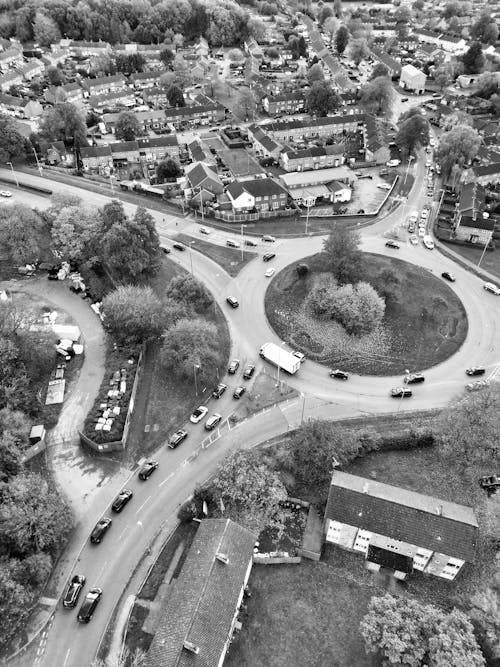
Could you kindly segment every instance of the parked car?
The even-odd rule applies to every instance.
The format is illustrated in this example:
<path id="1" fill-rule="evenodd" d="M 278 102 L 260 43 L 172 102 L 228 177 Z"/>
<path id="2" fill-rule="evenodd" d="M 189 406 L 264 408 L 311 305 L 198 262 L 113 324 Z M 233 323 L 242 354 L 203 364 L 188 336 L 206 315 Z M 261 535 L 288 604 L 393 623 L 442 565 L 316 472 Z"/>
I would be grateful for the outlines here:
<path id="1" fill-rule="evenodd" d="M 386 161 L 386 166 L 389 167 L 396 167 L 400 165 L 401 163 L 402 162 L 398 159 L 392 159 L 387 162 Z"/>
<path id="2" fill-rule="evenodd" d="M 402 97 L 401 100 L 402 103 L 406 102 L 410 99 L 407 97 Z"/>
<path id="3" fill-rule="evenodd" d="M 63 606 L 66 608 L 73 608 L 76 606 L 78 599 L 85 584 L 86 580 L 85 576 L 81 575 L 74 575 L 70 581 L 67 589 L 63 599 Z"/>
<path id="4" fill-rule="evenodd" d="M 207 421 L 205 424 L 205 428 L 208 432 L 212 430 L 220 423 L 222 419 L 222 415 L 218 413 L 214 413 Z"/>
<path id="5" fill-rule="evenodd" d="M 348 380 L 349 376 L 349 374 L 348 373 L 338 369 L 331 369 L 329 372 L 329 376 L 333 378 L 344 380 Z"/>
<path id="6" fill-rule="evenodd" d="M 456 279 L 452 273 L 446 271 L 441 274 L 444 279 L 450 282 L 455 282 Z"/>
<path id="7" fill-rule="evenodd" d="M 240 399 L 243 394 L 245 393 L 246 389 L 245 387 L 239 386 L 233 392 L 233 398 L 236 399 Z"/>
<path id="8" fill-rule="evenodd" d="M 239 359 L 233 359 L 229 364 L 227 372 L 230 374 L 235 374 L 237 371 L 240 365 L 240 363 Z"/>
<path id="9" fill-rule="evenodd" d="M 423 238 L 426 234 L 426 228 L 424 227 L 420 227 L 419 225 L 418 233 L 418 237 L 419 237 Z"/>
<path id="10" fill-rule="evenodd" d="M 88 623 L 91 619 L 100 600 L 102 596 L 102 589 L 98 588 L 92 588 L 87 594 L 85 599 L 78 613 L 77 618 L 79 622 Z"/>
<path id="11" fill-rule="evenodd" d="M 0 191 L 0 196 L 8 198 L 12 197 L 12 193 L 10 191 L 2 190 L 4 191 Z"/>
<path id="12" fill-rule="evenodd" d="M 174 242 L 172 247 L 180 251 L 184 251 L 186 248 L 187 247 L 178 242 Z"/>
<path id="13" fill-rule="evenodd" d="M 113 512 L 120 513 L 130 500 L 133 496 L 133 492 L 129 489 L 123 489 L 118 495 L 113 502 L 111 508 Z"/>
<path id="14" fill-rule="evenodd" d="M 245 239 L 244 244 L 245 245 L 251 247 L 255 247 L 258 245 L 257 242 L 256 242 L 251 239 Z"/>
<path id="15" fill-rule="evenodd" d="M 420 383 L 425 381 L 425 376 L 420 373 L 412 373 L 405 375 L 405 376 L 403 380 L 405 384 L 413 384 Z"/>
<path id="16" fill-rule="evenodd" d="M 412 234 L 409 239 L 411 244 L 416 245 L 418 245 L 418 237 L 414 234 Z"/>
<path id="17" fill-rule="evenodd" d="M 250 363 L 246 365 L 246 366 L 243 373 L 243 378 L 246 379 L 250 379 L 253 375 L 255 371 L 256 366 L 252 363 Z"/>
<path id="18" fill-rule="evenodd" d="M 239 248 L 240 246 L 241 245 L 237 242 L 231 239 L 227 239 L 226 242 L 226 246 L 233 248 Z"/>
<path id="19" fill-rule="evenodd" d="M 304 354 L 299 351 L 292 351 L 292 355 L 299 359 L 299 360 L 301 363 L 305 362 L 306 358 Z"/>
<path id="20" fill-rule="evenodd" d="M 238 308 L 239 304 L 239 302 L 236 298 L 232 296 L 228 296 L 226 299 L 226 302 L 233 308 Z"/>
<path id="21" fill-rule="evenodd" d="M 467 376 L 474 376 L 483 375 L 485 372 L 485 367 L 481 366 L 477 366 L 473 367 L 469 367 L 466 371 Z"/>
<path id="22" fill-rule="evenodd" d="M 193 411 L 193 412 L 190 417 L 190 422 L 196 424 L 200 422 L 205 416 L 208 412 L 208 408 L 206 406 L 202 405 Z"/>
<path id="23" fill-rule="evenodd" d="M 411 397 L 412 395 L 412 391 L 404 387 L 397 387 L 392 389 L 391 390 L 391 396 L 397 398 L 404 398 Z"/>
<path id="24" fill-rule="evenodd" d="M 209 235 L 211 232 L 212 231 L 208 228 L 204 226 L 200 226 L 199 230 L 201 234 Z"/>
<path id="25" fill-rule="evenodd" d="M 170 248 L 169 248 L 165 246 L 161 246 L 161 249 L 164 254 L 170 254 L 171 251 Z"/>
<path id="26" fill-rule="evenodd" d="M 102 540 L 104 536 L 111 526 L 112 524 L 112 519 L 108 517 L 103 517 L 98 521 L 96 525 L 92 531 L 90 536 L 90 540 L 92 544 L 99 544 Z"/>
<path id="27" fill-rule="evenodd" d="M 275 237 L 274 237 L 270 235 L 264 235 L 261 240 L 264 242 L 274 243 L 276 241 Z"/>
<path id="28" fill-rule="evenodd" d="M 481 390 L 489 386 L 489 381 L 487 380 L 478 380 L 473 382 L 466 384 L 466 389 L 469 391 L 476 391 Z"/>
<path id="29" fill-rule="evenodd" d="M 212 397 L 217 399 L 221 397 L 227 389 L 227 385 L 223 383 L 219 383 L 212 393 Z"/>
<path id="30" fill-rule="evenodd" d="M 385 246 L 391 248 L 396 249 L 400 249 L 400 244 L 395 241 L 391 240 L 390 240 L 385 243 Z"/>
<path id="31" fill-rule="evenodd" d="M 275 272 L 275 269 L 273 268 L 269 268 L 265 273 L 265 277 L 267 277 L 269 278 L 273 276 Z"/>
<path id="32" fill-rule="evenodd" d="M 267 262 L 275 258 L 277 254 L 269 252 L 271 253 L 265 253 L 263 256 L 263 261 L 266 262 Z"/>
<path id="33" fill-rule="evenodd" d="M 483 284 L 483 288 L 487 291 L 488 291 L 496 295 L 500 295 L 500 288 L 495 285 L 495 284 L 487 282 Z"/>
<path id="34" fill-rule="evenodd" d="M 382 184 L 377 184 L 377 188 L 385 190 L 390 190 L 391 188 L 391 186 L 389 184 L 385 183 L 380 183 Z"/>
<path id="35" fill-rule="evenodd" d="M 150 460 L 143 464 L 139 472 L 138 476 L 142 481 L 146 481 L 153 473 L 157 468 L 159 464 L 157 461 Z"/>

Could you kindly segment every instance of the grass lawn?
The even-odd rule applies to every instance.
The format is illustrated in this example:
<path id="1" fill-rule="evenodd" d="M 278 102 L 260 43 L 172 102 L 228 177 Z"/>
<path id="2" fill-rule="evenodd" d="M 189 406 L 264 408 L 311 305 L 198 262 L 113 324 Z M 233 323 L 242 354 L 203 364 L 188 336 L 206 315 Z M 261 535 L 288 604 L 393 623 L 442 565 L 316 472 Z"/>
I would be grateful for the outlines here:
<path id="1" fill-rule="evenodd" d="M 364 255 L 366 264 L 363 270 L 364 279 L 371 283 L 383 269 L 393 269 L 400 278 L 400 298 L 387 301 L 385 315 L 380 328 L 362 337 L 349 336 L 340 325 L 333 321 L 323 321 L 311 316 L 305 301 L 319 273 L 319 254 L 306 259 L 311 271 L 305 278 L 298 278 L 294 264 L 287 267 L 276 276 L 267 290 L 265 304 L 267 317 L 280 338 L 320 363 L 337 366 L 355 373 L 382 375 L 401 373 L 407 368 L 418 370 L 427 368 L 443 361 L 458 350 L 466 337 L 468 325 L 465 311 L 460 301 L 444 281 L 437 279 L 428 271 L 397 259 L 368 253 Z"/>
<path id="2" fill-rule="evenodd" d="M 500 250 L 498 248 L 492 251 L 487 250 L 480 264 L 480 268 L 493 274 L 500 280 Z M 477 266 L 483 252 L 484 247 L 479 247 L 465 246 L 457 244 L 444 244 L 459 255 L 465 258 L 473 263 Z"/>
<path id="3" fill-rule="evenodd" d="M 220 265 L 227 273 L 233 277 L 237 276 L 241 270 L 246 264 L 257 256 L 256 252 L 243 251 L 243 260 L 241 250 L 218 245 L 199 239 L 193 240 L 191 236 L 180 233 L 175 236 L 176 240 L 180 241 L 187 246 L 191 245 L 197 251 L 205 255 Z M 196 255 L 193 260 L 194 266 L 196 262 Z M 193 272 L 196 274 L 196 267 Z"/>
<path id="4" fill-rule="evenodd" d="M 276 387 L 276 378 L 264 372 L 260 372 L 256 377 L 251 389 L 245 393 L 240 400 L 235 402 L 235 409 L 232 414 L 235 415 L 235 421 L 239 421 L 256 413 L 265 408 L 276 404 L 286 399 L 290 399 L 298 395 L 297 391 L 291 388 L 284 382 L 280 382 L 280 387 Z"/>

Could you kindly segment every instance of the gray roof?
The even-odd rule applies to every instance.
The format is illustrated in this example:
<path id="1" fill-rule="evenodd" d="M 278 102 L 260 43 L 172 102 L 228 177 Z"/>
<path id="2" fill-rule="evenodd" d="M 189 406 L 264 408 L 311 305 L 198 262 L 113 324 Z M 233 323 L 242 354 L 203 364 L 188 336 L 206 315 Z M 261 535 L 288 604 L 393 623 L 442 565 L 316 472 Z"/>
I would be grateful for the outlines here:
<path id="1" fill-rule="evenodd" d="M 472 563 L 478 536 L 478 524 L 472 508 L 361 477 L 334 470 L 324 519 L 330 519 L 447 555 Z"/>
<path id="2" fill-rule="evenodd" d="M 201 522 L 179 576 L 169 586 L 169 593 L 160 617 L 156 633 L 147 655 L 147 667 L 206 667 L 218 665 L 231 631 L 237 603 L 251 563 L 256 535 L 228 519 L 206 519 Z M 186 640 L 199 649 L 197 655 L 183 647 Z M 216 557 L 222 553 L 228 560 L 224 563 Z"/>

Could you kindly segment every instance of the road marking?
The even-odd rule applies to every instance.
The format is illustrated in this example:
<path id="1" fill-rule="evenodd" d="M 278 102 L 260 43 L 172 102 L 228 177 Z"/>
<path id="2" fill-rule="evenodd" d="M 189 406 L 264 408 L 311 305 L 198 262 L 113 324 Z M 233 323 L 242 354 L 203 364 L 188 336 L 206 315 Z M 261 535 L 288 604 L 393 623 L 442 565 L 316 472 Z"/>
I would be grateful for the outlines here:
<path id="1" fill-rule="evenodd" d="M 135 514 L 137 515 L 142 509 L 146 504 L 151 497 L 152 496 L 148 496 L 146 499 L 136 512 Z"/>
<path id="2" fill-rule="evenodd" d="M 127 532 L 127 528 L 124 528 L 124 529 L 120 535 L 119 535 L 118 539 L 119 541 L 126 532 Z"/>
<path id="3" fill-rule="evenodd" d="M 96 578 L 96 581 L 99 581 L 106 568 L 107 565 L 107 561 L 106 561 L 99 572 Z M 68 649 L 68 654 L 70 650 L 71 649 Z"/>
<path id="4" fill-rule="evenodd" d="M 163 481 L 158 484 L 159 488 L 160 487 L 164 484 L 174 476 L 174 473 L 170 473 Z"/>
<path id="5" fill-rule="evenodd" d="M 64 660 L 63 667 L 67 664 L 71 650 L 70 647 L 67 651 L 66 655 Z"/>
<path id="6" fill-rule="evenodd" d="M 296 402 L 290 403 L 282 407 L 281 410 L 284 411 L 292 407 L 296 407 L 294 406 L 298 405 L 298 401 L 294 401 Z"/>

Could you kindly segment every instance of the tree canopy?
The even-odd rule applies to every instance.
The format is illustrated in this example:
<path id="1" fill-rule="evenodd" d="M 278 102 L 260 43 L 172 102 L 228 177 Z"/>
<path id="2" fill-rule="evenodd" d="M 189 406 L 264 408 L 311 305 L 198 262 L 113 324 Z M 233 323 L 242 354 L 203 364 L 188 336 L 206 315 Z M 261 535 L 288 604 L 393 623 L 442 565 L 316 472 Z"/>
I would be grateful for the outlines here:
<path id="1" fill-rule="evenodd" d="M 400 119 L 399 129 L 395 138 L 395 142 L 401 150 L 404 156 L 415 154 L 417 150 L 427 145 L 429 141 L 429 123 L 425 117 L 421 114 L 419 108 L 409 117 Z"/>
<path id="2" fill-rule="evenodd" d="M 349 42 L 349 32 L 346 26 L 342 25 L 338 29 L 335 38 L 335 47 L 338 53 L 341 55 L 343 54 Z"/>
<path id="3" fill-rule="evenodd" d="M 115 131 L 115 135 L 117 139 L 125 141 L 133 141 L 142 134 L 142 129 L 135 113 L 128 111 L 124 111 L 120 113 L 116 122 Z"/>
<path id="4" fill-rule="evenodd" d="M 376 78 L 364 85 L 361 91 L 361 101 L 367 108 L 371 112 L 377 115 L 388 115 L 392 109 L 392 104 L 394 97 L 394 90 L 390 78 L 386 76 L 382 76 Z"/>
<path id="5" fill-rule="evenodd" d="M 21 135 L 17 129 L 15 121 L 8 115 L 0 113 L 0 161 L 4 163 L 23 160 L 26 156 L 26 139 Z"/>
<path id="6" fill-rule="evenodd" d="M 213 300 L 212 296 L 203 283 L 197 280 L 191 274 L 182 274 L 171 279 L 164 292 L 166 297 L 184 305 L 185 307 L 198 313 L 202 313 L 213 304 Z"/>
<path id="7" fill-rule="evenodd" d="M 460 169 L 467 162 L 473 159 L 476 155 L 480 145 L 481 141 L 480 137 L 477 131 L 468 125 L 462 124 L 457 124 L 448 131 L 445 132 L 441 135 L 437 152 L 437 158 L 441 167 L 443 178 L 447 178 L 456 164 Z"/>
<path id="8" fill-rule="evenodd" d="M 41 249 L 43 245 L 46 230 L 42 219 L 38 213 L 24 204 L 17 203 L 10 207 L 0 205 L 0 242 L 3 248 L 14 263 L 21 265 L 34 262 L 40 259 Z"/>
<path id="9" fill-rule="evenodd" d="M 50 142 L 63 140 L 66 145 L 72 145 L 83 147 L 88 145 L 86 137 L 87 131 L 84 113 L 68 102 L 64 102 L 51 107 L 47 107 L 44 111 L 39 124 L 39 135 L 45 140 Z"/>
<path id="10" fill-rule="evenodd" d="M 482 46 L 480 42 L 472 42 L 466 53 L 461 57 L 464 64 L 464 69 L 466 74 L 476 74 L 481 72 L 484 68 L 485 62 L 485 58 L 482 50 Z"/>
<path id="11" fill-rule="evenodd" d="M 359 248 L 360 242 L 360 236 L 358 232 L 351 230 L 340 224 L 335 224 L 333 228 L 332 232 L 323 244 L 323 265 L 325 270 L 330 272 L 337 282 L 340 284 L 352 283 L 357 281 L 361 274 L 362 254 Z"/>
<path id="12" fill-rule="evenodd" d="M 325 116 L 329 113 L 336 111 L 341 106 L 342 101 L 337 92 L 333 90 L 332 86 L 326 82 L 314 81 L 307 95 L 307 103 L 310 112 L 320 116 Z"/>

